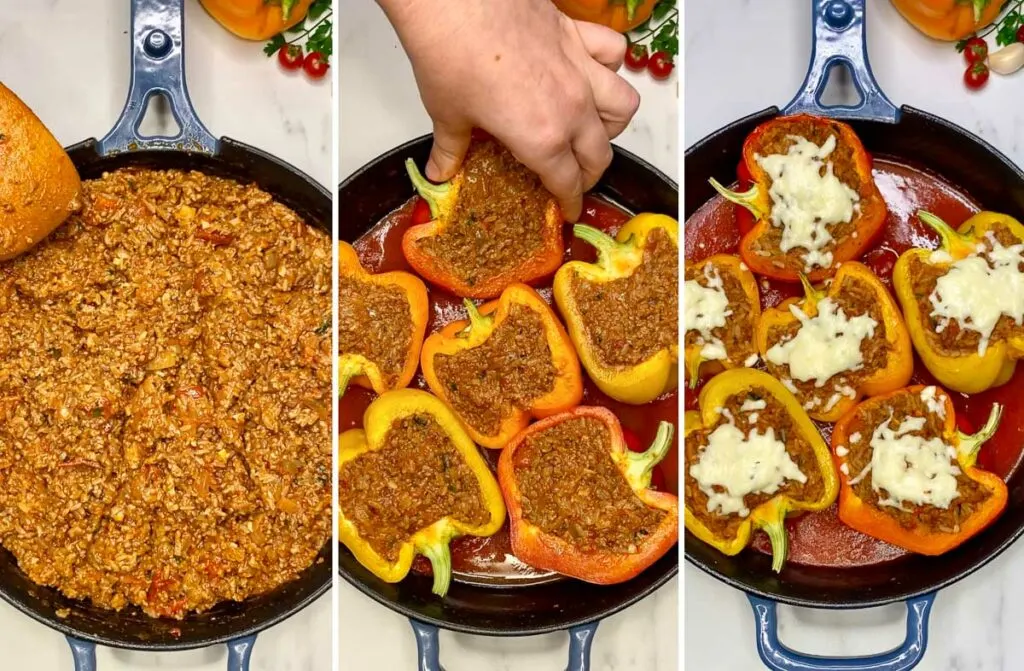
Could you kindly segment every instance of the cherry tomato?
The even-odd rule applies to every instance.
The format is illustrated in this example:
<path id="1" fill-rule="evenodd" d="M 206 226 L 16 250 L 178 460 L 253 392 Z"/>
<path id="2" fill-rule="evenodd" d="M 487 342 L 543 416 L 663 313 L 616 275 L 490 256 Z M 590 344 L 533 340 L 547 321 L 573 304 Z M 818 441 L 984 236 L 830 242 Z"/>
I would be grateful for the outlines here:
<path id="1" fill-rule="evenodd" d="M 989 78 L 989 68 L 982 62 L 977 62 L 968 66 L 964 76 L 964 80 L 967 87 L 971 89 L 977 90 L 983 87 L 987 82 Z"/>
<path id="2" fill-rule="evenodd" d="M 988 47 L 987 43 L 984 39 L 977 37 L 973 37 L 967 41 L 963 53 L 967 63 L 972 64 L 978 62 L 983 62 L 986 58 L 988 54 Z"/>
<path id="3" fill-rule="evenodd" d="M 625 55 L 624 63 L 628 69 L 635 71 L 642 71 L 648 65 L 649 59 L 649 53 L 646 45 L 640 44 L 631 44 Z"/>
<path id="4" fill-rule="evenodd" d="M 328 63 L 321 53 L 317 52 L 311 52 L 304 59 L 302 66 L 308 76 L 314 79 L 322 78 L 326 73 L 329 67 Z"/>
<path id="5" fill-rule="evenodd" d="M 672 58 L 667 52 L 660 51 L 653 54 L 647 64 L 647 68 L 654 79 L 659 80 L 667 79 L 671 74 L 674 68 L 674 64 Z"/>
<path id="6" fill-rule="evenodd" d="M 412 225 L 420 225 L 430 222 L 433 218 L 430 209 L 430 207 L 426 200 L 422 198 L 418 198 L 412 212 L 411 219 Z"/>
<path id="7" fill-rule="evenodd" d="M 1024 42 L 1024 23 L 1018 29 L 1016 35 L 1016 41 L 1020 42 Z"/>
<path id="8" fill-rule="evenodd" d="M 284 45 L 278 52 L 278 59 L 281 66 L 288 70 L 296 70 L 303 66 L 303 52 L 300 46 L 294 45 Z"/>

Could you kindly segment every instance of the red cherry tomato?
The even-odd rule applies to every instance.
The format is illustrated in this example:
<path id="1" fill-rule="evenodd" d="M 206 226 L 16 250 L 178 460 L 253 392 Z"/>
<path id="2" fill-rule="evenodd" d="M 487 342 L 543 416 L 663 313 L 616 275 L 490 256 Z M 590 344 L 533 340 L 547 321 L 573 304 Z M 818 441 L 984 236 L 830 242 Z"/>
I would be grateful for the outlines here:
<path id="1" fill-rule="evenodd" d="M 413 226 L 424 224 L 429 222 L 433 219 L 428 202 L 422 198 L 418 198 L 414 206 L 411 217 L 411 222 Z"/>
<path id="2" fill-rule="evenodd" d="M 301 47 L 294 45 L 284 45 L 278 52 L 278 59 L 281 66 L 288 70 L 296 70 L 302 67 L 304 62 L 304 56 Z"/>
<path id="3" fill-rule="evenodd" d="M 647 68 L 654 79 L 661 80 L 667 79 L 671 74 L 674 68 L 674 64 L 672 58 L 667 52 L 660 51 L 653 54 L 647 64 Z"/>
<path id="4" fill-rule="evenodd" d="M 966 42 L 963 54 L 968 64 L 971 64 L 984 61 L 988 54 L 988 47 L 987 43 L 984 39 L 977 37 L 973 37 Z"/>
<path id="5" fill-rule="evenodd" d="M 1024 42 L 1024 25 L 1021 25 L 1018 29 L 1016 35 L 1016 41 L 1020 42 Z"/>
<path id="6" fill-rule="evenodd" d="M 623 436 L 625 444 L 630 451 L 640 453 L 644 452 L 647 448 L 640 441 L 637 435 L 623 426 Z M 661 491 L 665 491 L 665 478 L 659 467 L 655 467 L 652 473 L 651 488 Z"/>
<path id="7" fill-rule="evenodd" d="M 987 82 L 989 78 L 989 68 L 982 62 L 977 62 L 968 66 L 964 76 L 964 82 L 969 89 L 977 90 L 983 87 Z"/>
<path id="8" fill-rule="evenodd" d="M 321 53 L 317 52 L 312 52 L 304 58 L 302 66 L 308 76 L 314 79 L 320 79 L 325 75 L 329 67 L 328 63 Z"/>
<path id="9" fill-rule="evenodd" d="M 642 44 L 631 44 L 625 53 L 624 63 L 628 69 L 635 71 L 642 71 L 648 64 L 650 58 L 647 46 Z"/>

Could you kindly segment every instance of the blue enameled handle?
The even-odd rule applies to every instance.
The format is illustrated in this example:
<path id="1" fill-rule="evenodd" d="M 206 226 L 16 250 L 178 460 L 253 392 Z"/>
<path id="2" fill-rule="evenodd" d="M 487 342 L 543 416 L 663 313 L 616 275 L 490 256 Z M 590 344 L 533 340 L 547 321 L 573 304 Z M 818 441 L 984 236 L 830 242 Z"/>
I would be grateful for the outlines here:
<path id="1" fill-rule="evenodd" d="M 417 643 L 418 671 L 444 671 L 439 660 L 439 631 L 437 627 L 410 618 L 410 623 L 415 634 Z M 594 622 L 574 627 L 569 630 L 569 659 L 567 671 L 589 671 L 591 667 L 590 663 L 592 643 L 599 622 Z"/>
<path id="2" fill-rule="evenodd" d="M 232 640 L 227 643 L 228 651 L 228 660 L 227 667 L 228 671 L 249 671 L 252 650 L 256 640 L 256 635 L 251 635 L 241 638 Z"/>
<path id="3" fill-rule="evenodd" d="M 85 641 L 70 636 L 66 636 L 67 640 L 71 648 L 74 661 L 74 667 L 75 671 L 96 671 L 97 667 L 96 658 L 96 644 Z"/>
<path id="4" fill-rule="evenodd" d="M 784 114 L 806 113 L 845 119 L 869 120 L 896 123 L 899 117 L 899 110 L 880 89 L 872 73 L 868 58 L 865 31 L 865 0 L 812 0 L 813 40 L 811 62 L 800 92 L 783 110 Z M 855 85 L 861 96 L 860 102 L 855 105 L 824 106 L 820 100 L 833 66 L 841 63 L 847 65 Z"/>
<path id="5" fill-rule="evenodd" d="M 935 592 L 906 601 L 907 613 L 907 631 L 905 641 L 895 649 L 885 653 L 870 656 L 856 657 L 832 658 L 804 655 L 785 646 L 779 641 L 776 602 L 747 594 L 754 611 L 758 652 L 766 667 L 775 671 L 908 671 L 918 665 L 925 653 L 927 642 L 929 613 L 935 598 Z"/>
<path id="6" fill-rule="evenodd" d="M 217 153 L 218 142 L 197 117 L 188 94 L 185 81 L 183 41 L 184 37 L 184 0 L 132 0 L 131 15 L 132 30 L 131 35 L 132 67 L 128 97 L 120 117 L 112 129 L 99 143 L 99 153 L 106 155 L 134 150 L 170 149 L 209 154 Z M 150 98 L 156 94 L 163 94 L 181 131 L 175 137 L 144 137 L 139 134 L 139 127 Z"/>

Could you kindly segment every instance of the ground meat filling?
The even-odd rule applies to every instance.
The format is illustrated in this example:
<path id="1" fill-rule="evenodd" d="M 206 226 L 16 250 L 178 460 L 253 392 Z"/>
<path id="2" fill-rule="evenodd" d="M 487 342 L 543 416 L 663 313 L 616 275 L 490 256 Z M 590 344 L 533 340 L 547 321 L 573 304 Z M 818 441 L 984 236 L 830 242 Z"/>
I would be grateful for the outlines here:
<path id="1" fill-rule="evenodd" d="M 888 365 L 888 358 L 892 348 L 886 337 L 884 318 L 875 289 L 866 282 L 854 277 L 846 276 L 837 294 L 830 297 L 841 308 L 848 319 L 863 315 L 868 316 L 877 323 L 873 337 L 862 339 L 860 348 L 863 364 L 859 369 L 845 371 L 829 378 L 822 387 L 818 388 L 814 380 L 801 381 L 791 379 L 788 366 L 780 366 L 765 360 L 768 371 L 778 379 L 785 379 L 787 387 L 791 388 L 805 409 L 811 412 L 829 412 L 842 397 L 855 397 L 855 391 L 864 381 Z M 776 326 L 769 331 L 767 342 L 769 348 L 779 343 L 794 338 L 802 325 L 798 320 L 784 326 Z"/>
<path id="2" fill-rule="evenodd" d="M 490 515 L 483 500 L 479 484 L 463 457 L 436 419 L 426 414 L 415 414 L 394 421 L 381 447 L 342 465 L 339 476 L 339 506 L 346 519 L 354 524 L 361 538 L 390 563 L 397 560 L 402 545 L 418 532 L 448 516 L 472 526 L 481 526 L 489 521 Z"/>
<path id="3" fill-rule="evenodd" d="M 853 486 L 854 493 L 863 501 L 897 520 L 907 530 L 925 529 L 932 532 L 956 533 L 964 522 L 989 498 L 990 492 L 962 472 L 956 476 L 958 495 L 946 509 L 928 505 L 917 505 L 906 501 L 900 502 L 902 509 L 888 505 L 879 505 L 880 500 L 889 498 L 888 491 L 875 492 L 870 472 Z M 943 420 L 935 413 L 930 411 L 920 395 L 907 393 L 895 396 L 885 403 L 875 403 L 860 411 L 851 426 L 851 436 L 859 434 L 857 441 L 844 446 L 848 451 L 845 462 L 850 478 L 854 479 L 870 464 L 873 450 L 869 444 L 876 428 L 891 419 L 891 426 L 899 426 L 906 417 L 925 417 L 925 428 L 909 433 L 926 439 L 943 436 Z"/>
<path id="4" fill-rule="evenodd" d="M 404 369 L 411 345 L 412 333 L 412 324 L 408 299 L 398 287 L 373 284 L 342 276 L 339 280 L 339 316 L 338 349 L 340 357 L 349 354 L 361 355 L 378 366 L 386 386 L 391 387 Z"/>
<path id="5" fill-rule="evenodd" d="M 546 214 L 552 197 L 535 174 L 516 160 L 509 151 L 494 141 L 480 141 L 472 144 L 462 167 L 465 175 L 460 188 L 456 204 L 441 234 L 422 239 L 417 244 L 428 254 L 436 258 L 447 271 L 471 286 L 515 269 L 540 251 L 545 244 Z"/>
<path id="6" fill-rule="evenodd" d="M 586 553 L 605 552 L 632 554 L 658 527 L 666 513 L 646 506 L 634 493 L 608 453 L 611 437 L 607 426 L 595 418 L 579 417 L 561 422 L 530 436 L 516 451 L 514 462 L 515 476 L 520 488 L 524 519 Z"/>
<path id="7" fill-rule="evenodd" d="M 871 197 L 872 191 L 868 184 L 863 183 L 857 170 L 854 148 L 843 142 L 839 126 L 796 121 L 790 121 L 784 124 L 776 123 L 760 138 L 755 152 L 762 156 L 785 154 L 794 142 L 786 136 L 793 135 L 801 136 L 819 146 L 823 145 L 833 134 L 837 141 L 836 149 L 827 157 L 833 166 L 833 172 L 840 181 L 859 193 L 863 202 Z M 781 269 L 803 272 L 805 265 L 803 257 L 807 250 L 795 248 L 786 253 L 781 252 L 782 227 L 768 226 L 765 232 L 752 247 L 754 252 L 772 257 L 772 264 Z M 823 249 L 833 251 L 856 232 L 857 218 L 856 214 L 849 223 L 841 222 L 830 225 L 829 230 L 834 240 Z M 765 187 L 770 188 L 773 179 L 765 174 Z"/>
<path id="8" fill-rule="evenodd" d="M 717 273 L 722 282 L 722 288 L 728 300 L 728 309 L 730 313 L 726 318 L 725 326 L 712 329 L 711 336 L 723 344 L 728 361 L 741 364 L 758 352 L 753 339 L 757 321 L 754 317 L 754 306 L 745 293 L 739 279 L 726 269 L 716 267 Z M 701 286 L 708 287 L 708 279 L 704 273 L 704 265 L 686 267 L 685 281 L 696 280 Z M 692 329 L 685 332 L 685 347 L 703 345 L 700 341 L 701 334 L 698 330 Z"/>
<path id="9" fill-rule="evenodd" d="M 450 403 L 462 420 L 484 435 L 496 435 L 500 430 L 501 421 L 515 409 L 527 409 L 534 400 L 551 392 L 554 388 L 557 372 L 554 366 L 542 319 L 535 311 L 521 305 L 513 305 L 508 314 L 485 342 L 478 346 L 453 355 L 437 354 L 434 360 L 436 374 Z"/>
<path id="10" fill-rule="evenodd" d="M 936 286 L 939 278 L 947 274 L 949 266 L 938 266 L 927 263 L 925 259 L 913 257 L 909 267 L 914 295 L 929 340 L 934 348 L 940 352 L 952 356 L 961 356 L 977 353 L 981 335 L 978 331 L 962 328 L 957 320 L 950 320 L 942 331 L 938 331 L 941 323 L 946 323 L 940 317 L 932 316 L 933 307 L 930 297 Z M 1018 325 L 1009 315 L 1003 315 L 998 321 L 989 339 L 990 345 L 1014 337 L 1024 337 L 1024 325 Z M 992 234 L 1002 246 L 1019 245 L 1021 241 L 1015 237 L 1009 228 L 1000 223 L 991 228 Z M 979 241 L 984 247 L 983 257 L 993 247 L 986 238 Z"/>
<path id="11" fill-rule="evenodd" d="M 570 285 L 587 337 L 601 363 L 608 367 L 624 367 L 635 366 L 662 350 L 678 344 L 678 248 L 666 232 L 659 228 L 652 231 L 647 237 L 642 262 L 630 276 L 599 284 L 574 275 Z"/>
<path id="12" fill-rule="evenodd" d="M 0 541 L 32 580 L 107 609 L 136 605 L 149 615 L 175 617 L 267 591 L 293 579 L 314 562 L 331 535 L 331 240 L 257 188 L 193 172 L 125 169 L 83 183 L 84 208 L 31 252 L 0 266 Z"/>
<path id="13" fill-rule="evenodd" d="M 728 422 L 730 417 L 748 436 L 753 429 L 763 434 L 770 428 L 774 429 L 775 437 L 785 444 L 787 453 L 807 479 L 804 483 L 787 479 L 774 494 L 750 494 L 744 497 L 744 504 L 751 511 L 775 497 L 786 496 L 796 501 L 811 502 L 820 500 L 824 492 L 824 481 L 817 458 L 810 443 L 804 438 L 792 417 L 781 403 L 760 386 L 728 397 L 718 423 L 710 427 L 691 432 L 685 436 L 685 498 L 688 510 L 718 538 L 734 538 L 739 528 L 748 518 L 737 514 L 725 515 L 709 512 L 707 508 L 708 498 L 697 481 L 690 473 L 690 468 L 700 460 L 701 453 L 708 443 L 708 437 L 720 424 Z M 766 407 L 756 410 L 742 410 L 743 404 L 747 402 L 763 401 Z"/>

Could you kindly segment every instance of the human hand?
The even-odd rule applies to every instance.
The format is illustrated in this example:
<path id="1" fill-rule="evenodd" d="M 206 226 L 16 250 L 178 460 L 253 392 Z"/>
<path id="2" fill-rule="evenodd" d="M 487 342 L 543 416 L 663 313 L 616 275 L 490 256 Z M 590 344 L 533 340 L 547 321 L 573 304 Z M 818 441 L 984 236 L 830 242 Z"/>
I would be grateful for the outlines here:
<path id="1" fill-rule="evenodd" d="M 475 0 L 467 3 L 448 0 L 378 0 L 396 29 L 413 66 L 421 96 L 434 125 L 434 143 L 426 173 L 434 182 L 450 179 L 464 159 L 474 127 L 486 131 L 505 145 L 519 161 L 538 174 L 547 189 L 558 199 L 566 220 L 575 221 L 581 213 L 583 193 L 594 186 L 612 160 L 611 139 L 621 134 L 639 106 L 639 93 L 617 74 L 627 48 L 624 36 L 602 26 L 570 20 L 548 0 Z"/>

